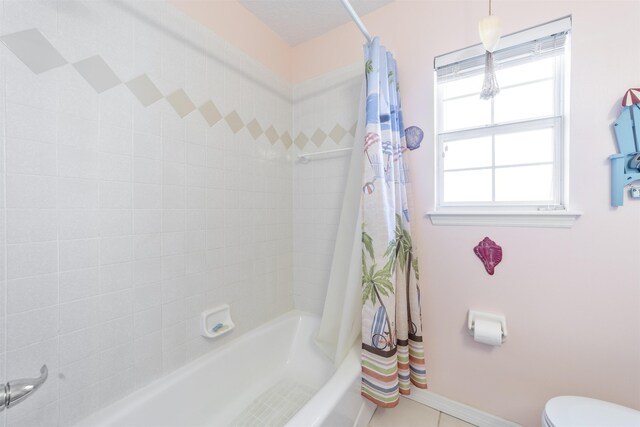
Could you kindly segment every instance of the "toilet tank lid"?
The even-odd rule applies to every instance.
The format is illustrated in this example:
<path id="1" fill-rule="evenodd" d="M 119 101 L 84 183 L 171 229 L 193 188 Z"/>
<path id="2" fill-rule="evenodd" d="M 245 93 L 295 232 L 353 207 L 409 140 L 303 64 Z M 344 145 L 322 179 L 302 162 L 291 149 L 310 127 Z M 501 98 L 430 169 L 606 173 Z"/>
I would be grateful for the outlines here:
<path id="1" fill-rule="evenodd" d="M 575 396 L 562 396 L 553 398 L 546 403 L 545 408 L 545 414 L 547 419 L 556 427 L 585 427 L 589 426 L 626 427 L 640 427 L 640 412 L 623 406 L 595 399 Z"/>

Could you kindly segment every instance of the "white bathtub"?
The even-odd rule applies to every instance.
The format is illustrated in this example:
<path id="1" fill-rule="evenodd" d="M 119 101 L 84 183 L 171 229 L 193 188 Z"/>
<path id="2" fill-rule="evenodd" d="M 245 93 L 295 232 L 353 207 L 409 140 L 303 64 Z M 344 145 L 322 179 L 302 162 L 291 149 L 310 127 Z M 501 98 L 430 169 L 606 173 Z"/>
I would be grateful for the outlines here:
<path id="1" fill-rule="evenodd" d="M 77 426 L 106 427 L 164 427 L 253 425 L 320 426 L 367 426 L 375 407 L 360 396 L 360 348 L 357 344 L 337 370 L 315 347 L 311 340 L 319 325 L 319 318 L 302 312 L 292 311 L 248 333 L 103 409 L 80 422 Z"/>

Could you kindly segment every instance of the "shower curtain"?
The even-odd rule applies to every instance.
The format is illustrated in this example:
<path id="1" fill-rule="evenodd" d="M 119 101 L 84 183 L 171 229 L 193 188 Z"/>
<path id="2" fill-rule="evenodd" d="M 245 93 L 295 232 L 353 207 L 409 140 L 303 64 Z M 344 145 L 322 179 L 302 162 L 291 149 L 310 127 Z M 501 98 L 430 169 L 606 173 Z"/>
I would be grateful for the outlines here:
<path id="1" fill-rule="evenodd" d="M 406 146 L 400 101 L 396 62 L 376 38 L 365 49 L 366 61 L 365 65 L 367 89 L 361 207 L 362 223 L 361 237 L 362 283 L 362 395 L 382 407 L 395 407 L 398 403 L 400 394 L 409 394 L 411 383 L 420 388 L 426 388 L 426 383 L 418 277 L 418 261 L 412 244 L 407 195 L 408 172 L 404 159 Z"/>
<path id="2" fill-rule="evenodd" d="M 338 366 L 346 356 L 360 335 L 361 323 L 361 268 L 362 263 L 361 240 L 361 184 L 363 169 L 364 120 L 358 119 L 342 206 L 324 308 L 319 330 L 315 338 L 316 345 Z M 366 85 L 362 83 L 358 117 L 364 117 L 365 113 Z"/>
<path id="3" fill-rule="evenodd" d="M 408 175 L 404 160 L 406 146 L 397 79 L 397 68 L 394 58 L 374 39 L 365 49 L 365 73 L 360 102 L 358 126 L 356 131 L 323 314 L 315 342 L 336 364 L 340 364 L 360 334 L 362 353 L 362 395 L 382 407 L 395 407 L 398 403 L 400 394 L 409 394 L 411 383 L 420 388 L 426 388 L 426 374 L 422 341 L 422 329 L 418 282 L 418 261 L 412 245 L 406 187 Z"/>

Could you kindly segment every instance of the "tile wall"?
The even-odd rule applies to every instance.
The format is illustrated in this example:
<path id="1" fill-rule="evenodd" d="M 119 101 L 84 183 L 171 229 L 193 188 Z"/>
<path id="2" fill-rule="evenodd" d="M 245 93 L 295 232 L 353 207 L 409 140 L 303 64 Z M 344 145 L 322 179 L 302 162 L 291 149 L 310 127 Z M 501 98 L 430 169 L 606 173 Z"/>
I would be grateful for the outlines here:
<path id="1" fill-rule="evenodd" d="M 198 315 L 202 309 L 230 302 L 237 329 L 229 339 L 292 308 L 293 178 L 289 151 L 292 114 L 290 85 L 160 1 L 112 2 L 100 1 L 2 0 L 0 4 L 0 36 L 35 28 L 64 57 L 66 64 L 35 75 L 17 55 L 0 43 L 0 185 L 0 381 L 37 375 L 43 362 L 50 368 L 49 380 L 32 398 L 0 415 L 0 425 L 68 425 L 220 345 L 198 336 Z M 100 67 L 102 80 L 93 83 L 80 71 Z M 99 60 L 72 65 L 99 54 Z M 104 70 L 104 63 L 117 79 Z"/>
<path id="2" fill-rule="evenodd" d="M 305 163 L 296 160 L 299 154 L 321 152 L 351 147 L 357 119 L 361 84 L 362 65 L 357 64 L 296 85 L 293 90 L 293 129 L 294 143 L 291 148 L 294 160 L 293 167 L 293 277 L 295 306 L 300 309 L 321 314 L 323 309 L 343 195 L 351 151 L 309 157 L 310 161 Z"/>

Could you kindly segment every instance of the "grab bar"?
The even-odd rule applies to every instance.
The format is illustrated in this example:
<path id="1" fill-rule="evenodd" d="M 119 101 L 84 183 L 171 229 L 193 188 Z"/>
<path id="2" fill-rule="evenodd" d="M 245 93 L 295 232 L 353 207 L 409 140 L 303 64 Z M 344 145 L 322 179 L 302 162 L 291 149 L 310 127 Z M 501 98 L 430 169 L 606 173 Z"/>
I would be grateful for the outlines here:
<path id="1" fill-rule="evenodd" d="M 298 161 L 301 163 L 305 164 L 309 162 L 310 161 L 309 157 L 317 156 L 321 155 L 330 154 L 352 150 L 352 146 L 347 148 L 336 149 L 324 151 L 304 154 L 298 154 Z"/>
<path id="2" fill-rule="evenodd" d="M 0 411 L 4 410 L 5 407 L 10 408 L 23 401 L 43 385 L 48 377 L 48 369 L 46 365 L 43 365 L 40 370 L 41 375 L 37 378 L 24 378 L 12 381 L 11 381 L 0 387 Z"/>

